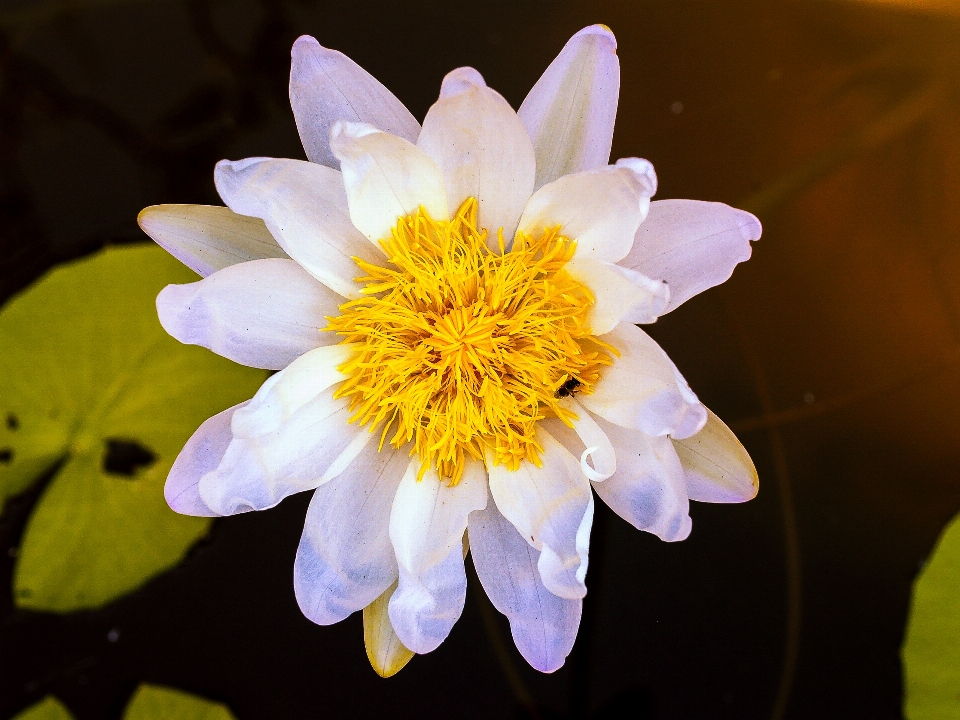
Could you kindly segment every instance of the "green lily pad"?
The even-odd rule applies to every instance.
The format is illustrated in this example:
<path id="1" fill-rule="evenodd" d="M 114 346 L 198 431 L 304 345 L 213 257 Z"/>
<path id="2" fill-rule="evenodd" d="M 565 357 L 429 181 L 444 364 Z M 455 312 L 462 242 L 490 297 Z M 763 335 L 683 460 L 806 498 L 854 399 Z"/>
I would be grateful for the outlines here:
<path id="1" fill-rule="evenodd" d="M 234 720 L 234 717 L 226 706 L 203 699 L 180 691 L 153 685 L 143 684 L 138 687 L 124 713 L 123 720 Z"/>
<path id="2" fill-rule="evenodd" d="M 123 720 L 236 720 L 229 709 L 224 705 L 173 689 L 141 683 L 124 711 Z M 72 715 L 55 697 L 50 696 L 18 714 L 11 720 L 74 720 Z"/>
<path id="3" fill-rule="evenodd" d="M 908 720 L 960 720 L 960 514 L 951 521 L 941 536 L 931 557 L 914 584 L 912 603 L 902 655 L 905 677 L 905 693 L 904 712 Z"/>
<path id="4" fill-rule="evenodd" d="M 49 696 L 43 700 L 18 714 L 11 720 L 74 720 L 72 715 L 55 697 Z"/>
<path id="5" fill-rule="evenodd" d="M 190 546 L 206 532 L 210 519 L 179 516 L 168 508 L 162 496 L 167 471 L 191 433 L 208 417 L 251 396 L 266 377 L 265 372 L 239 366 L 199 347 L 182 345 L 163 332 L 156 315 L 155 296 L 166 284 L 192 282 L 198 277 L 155 245 L 107 249 L 90 258 L 56 268 L 0 310 L 0 500 L 20 492 L 52 468 L 58 468 L 27 523 L 14 574 L 14 598 L 19 607 L 63 612 L 98 607 L 128 592 L 180 561 Z"/>

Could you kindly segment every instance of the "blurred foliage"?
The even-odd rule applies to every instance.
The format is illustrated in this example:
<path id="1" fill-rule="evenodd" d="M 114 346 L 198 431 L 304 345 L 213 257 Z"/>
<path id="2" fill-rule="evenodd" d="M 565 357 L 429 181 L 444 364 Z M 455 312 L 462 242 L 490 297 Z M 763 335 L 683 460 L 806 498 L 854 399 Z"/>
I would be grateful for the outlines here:
<path id="1" fill-rule="evenodd" d="M 180 691 L 153 685 L 143 684 L 138 687 L 123 715 L 123 720 L 233 720 L 233 716 L 227 707 Z M 12 720 L 72 720 L 73 716 L 58 700 L 52 697 L 48 697 L 18 715 Z"/>
<path id="2" fill-rule="evenodd" d="M 18 714 L 13 720 L 74 720 L 71 714 L 55 697 L 49 696 L 43 700 Z"/>
<path id="3" fill-rule="evenodd" d="M 189 282 L 197 276 L 153 245 L 103 250 L 92 258 L 57 268 L 0 310 L 0 499 L 21 492 L 45 474 L 54 474 L 27 523 L 14 574 L 15 602 L 22 608 L 63 612 L 99 606 L 140 586 L 147 579 L 176 564 L 208 528 L 210 520 L 176 515 L 164 504 L 162 487 L 168 470 L 191 433 L 208 417 L 251 396 L 266 374 L 236 365 L 201 348 L 182 345 L 165 334 L 156 317 L 155 296 L 169 282 Z"/>
<path id="4" fill-rule="evenodd" d="M 902 654 L 905 677 L 905 695 L 904 712 L 907 720 L 946 720 L 960 718 L 960 514 L 950 523 L 940 538 L 931 557 L 915 583 L 911 610 Z"/>
<path id="5" fill-rule="evenodd" d="M 214 703 L 180 691 L 152 685 L 143 684 L 138 688 L 126 709 L 122 720 L 233 720 L 233 716 L 227 707 L 218 703 Z"/>

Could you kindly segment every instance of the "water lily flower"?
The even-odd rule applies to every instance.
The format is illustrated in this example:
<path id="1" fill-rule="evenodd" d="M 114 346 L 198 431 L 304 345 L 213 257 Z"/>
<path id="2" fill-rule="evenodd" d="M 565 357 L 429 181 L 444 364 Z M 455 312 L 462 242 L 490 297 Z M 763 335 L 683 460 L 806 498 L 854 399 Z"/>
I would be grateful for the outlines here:
<path id="1" fill-rule="evenodd" d="M 449 72 L 421 126 L 394 95 L 350 59 L 303 36 L 293 46 L 289 96 L 308 160 L 252 158 L 216 165 L 215 184 L 227 207 L 161 206 L 144 209 L 139 222 L 148 235 L 204 277 L 197 283 L 167 286 L 156 299 L 161 323 L 172 336 L 249 366 L 275 370 L 252 399 L 208 419 L 190 439 L 171 469 L 164 494 L 175 512 L 217 517 L 273 507 L 293 492 L 314 491 L 294 566 L 294 592 L 306 617 L 325 626 L 362 609 L 368 657 L 381 675 L 396 673 L 414 653 L 432 652 L 447 636 L 464 608 L 468 551 L 489 600 L 509 619 L 516 646 L 533 667 L 549 673 L 561 666 L 574 644 L 584 595 L 595 494 L 631 525 L 673 542 L 690 533 L 689 501 L 740 502 L 755 496 L 758 478 L 748 455 L 727 427 L 701 404 L 668 356 L 637 324 L 652 322 L 696 294 L 727 279 L 761 233 L 756 217 L 723 204 L 682 200 L 651 202 L 658 181 L 651 163 L 634 157 L 608 165 L 619 89 L 615 36 L 603 25 L 574 34 L 516 111 L 470 67 Z"/>

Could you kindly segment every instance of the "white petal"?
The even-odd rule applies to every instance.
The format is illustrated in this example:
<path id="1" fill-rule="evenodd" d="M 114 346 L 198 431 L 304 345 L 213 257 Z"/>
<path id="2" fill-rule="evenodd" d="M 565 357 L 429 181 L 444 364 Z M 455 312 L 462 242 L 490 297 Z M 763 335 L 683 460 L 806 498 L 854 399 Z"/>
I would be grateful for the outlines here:
<path id="1" fill-rule="evenodd" d="M 346 356 L 342 345 L 318 348 L 303 356 L 279 373 L 268 379 L 247 406 L 235 412 L 232 421 L 233 438 L 217 468 L 202 478 L 199 487 L 200 496 L 211 509 L 223 515 L 272 507 L 291 494 L 315 488 L 336 476 L 355 458 L 373 436 L 367 430 L 348 423 L 351 413 L 346 399 L 334 399 L 334 383 L 343 378 L 336 369 Z"/>
<path id="2" fill-rule="evenodd" d="M 670 292 L 666 283 L 648 278 L 641 274 L 612 263 L 601 262 L 590 257 L 580 257 L 578 252 L 564 267 L 574 278 L 589 288 L 594 297 L 594 304 L 588 309 L 587 322 L 594 335 L 601 335 L 610 331 L 621 321 L 636 323 L 652 323 L 663 313 L 669 300 Z"/>
<path id="3" fill-rule="evenodd" d="M 535 163 L 533 147 L 526 130 L 509 104 L 495 91 L 487 87 L 479 73 L 471 68 L 461 68 L 448 74 L 444 79 L 439 99 L 427 113 L 417 145 L 437 162 L 445 178 L 446 195 L 452 212 L 468 196 L 479 199 L 478 223 L 489 231 L 488 244 L 493 250 L 497 248 L 497 231 L 502 228 L 506 246 L 510 245 L 521 213 L 533 190 Z"/>
<path id="4" fill-rule="evenodd" d="M 347 423 L 352 413 L 346 408 L 346 400 L 334 400 L 328 391 L 308 404 L 280 429 L 261 438 L 242 438 L 234 437 L 217 469 L 201 478 L 199 488 L 200 496 L 210 508 L 223 515 L 270 508 L 292 494 L 316 488 L 331 478 L 328 469 L 341 455 L 355 456 L 370 438 L 370 433 Z"/>
<path id="5" fill-rule="evenodd" d="M 249 158 L 234 162 L 222 161 L 216 165 L 215 180 L 217 189 L 224 201 L 236 212 L 261 218 L 284 250 L 318 280 L 345 297 L 358 297 L 360 288 L 353 279 L 363 274 L 352 258 L 358 257 L 369 262 L 383 262 L 383 254 L 360 234 L 351 223 L 341 174 L 335 170 L 318 164 L 294 160 L 262 158 Z"/>
<path id="6" fill-rule="evenodd" d="M 187 442 L 174 462 L 168 474 L 164 488 L 164 496 L 171 509 L 180 514 L 203 517 L 211 517 L 219 515 L 207 506 L 200 497 L 197 485 L 203 476 L 218 466 L 232 438 L 231 419 L 236 410 L 245 406 L 248 402 L 244 402 L 221 412 L 204 421 Z"/>
<path id="7" fill-rule="evenodd" d="M 281 369 L 301 355 L 320 346 L 338 343 L 341 338 L 334 333 L 322 332 L 328 315 L 336 315 L 343 298 L 315 280 L 294 261 L 286 259 L 264 259 L 233 265 L 217 272 L 201 281 L 185 285 L 169 285 L 158 295 L 156 303 L 161 324 L 170 335 L 183 343 L 200 345 L 243 365 L 268 369 Z"/>
<path id="8" fill-rule="evenodd" d="M 338 163 L 329 146 L 330 128 L 338 119 L 367 123 L 415 143 L 420 127 L 415 118 L 393 94 L 370 74 L 342 53 L 322 47 L 315 39 L 309 36 L 302 36 L 293 44 L 289 90 L 290 100 L 297 126 L 307 157 L 313 162 L 336 168 Z"/>
<path id="9" fill-rule="evenodd" d="M 708 421 L 700 432 L 687 439 L 674 441 L 674 445 L 683 467 L 689 498 L 697 501 L 719 503 L 739 503 L 752 499 L 758 493 L 759 479 L 755 466 L 746 450 L 733 433 L 715 414 L 708 410 Z"/>
<path id="10" fill-rule="evenodd" d="M 353 351 L 352 346 L 339 344 L 319 348 L 300 357 L 285 369 L 267 379 L 243 411 L 234 417 L 232 427 L 235 434 L 241 437 L 257 437 L 277 430 L 298 411 L 336 383 L 346 378 L 337 368 L 350 359 Z"/>
<path id="11" fill-rule="evenodd" d="M 188 267 L 204 277 L 230 265 L 265 258 L 283 258 L 288 257 L 260 219 L 237 214 L 228 208 L 202 205 L 158 205 L 145 208 L 138 216 L 138 224 L 149 237 Z"/>
<path id="12" fill-rule="evenodd" d="M 399 584 L 389 603 L 389 615 L 397 635 L 405 646 L 417 653 L 431 652 L 445 639 L 463 610 L 466 591 L 466 578 L 463 562 L 463 539 L 469 513 L 484 508 L 488 500 L 483 464 L 470 460 L 458 485 L 449 488 L 432 468 L 418 481 L 419 457 L 413 457 L 397 492 L 390 517 L 390 534 L 399 568 Z"/>
<path id="13" fill-rule="evenodd" d="M 602 369 L 600 377 L 591 394 L 581 394 L 578 398 L 581 404 L 593 413 L 613 423 L 626 427 L 642 430 L 650 435 L 670 435 L 676 438 L 688 437 L 699 431 L 706 421 L 706 411 L 664 351 L 643 331 L 632 325 L 622 323 L 601 338 L 618 350 L 621 357 L 615 357 L 611 366 Z"/>
<path id="14" fill-rule="evenodd" d="M 653 278 L 666 281 L 672 290 L 667 313 L 695 295 L 728 279 L 737 265 L 751 256 L 751 242 L 760 238 L 761 224 L 752 214 L 719 203 L 688 200 L 664 200 L 651 203 L 647 220 L 638 228 L 631 252 L 619 263 Z"/>
<path id="15" fill-rule="evenodd" d="M 565 176 L 539 189 L 529 200 L 519 223 L 519 230 L 530 235 L 538 235 L 548 228 L 560 227 L 561 234 L 577 242 L 576 256 L 616 263 L 630 251 L 637 230 L 647 213 L 650 198 L 656 190 L 656 181 L 652 166 L 647 161 L 632 158 L 622 160 L 615 165 Z"/>
<path id="16" fill-rule="evenodd" d="M 490 490 L 500 512 L 512 523 L 531 546 L 541 551 L 538 567 L 544 585 L 555 595 L 569 599 L 581 599 L 586 593 L 585 579 L 588 556 L 589 532 L 592 523 L 593 499 L 587 479 L 582 474 L 579 460 L 541 426 L 537 431 L 537 438 L 543 448 L 541 468 L 525 460 L 515 472 L 488 460 Z"/>
<path id="17" fill-rule="evenodd" d="M 389 535 L 389 518 L 395 494 L 409 462 L 407 451 L 386 447 L 378 453 L 378 442 L 369 442 L 344 472 L 315 491 L 308 510 L 294 568 L 294 589 L 300 608 L 308 619 L 322 625 L 334 624 L 375 601 L 397 578 L 397 566 Z"/>
<path id="18" fill-rule="evenodd" d="M 665 541 L 677 541 L 685 539 L 689 535 L 692 524 L 683 471 L 679 459 L 669 438 L 649 436 L 641 431 L 620 427 L 599 419 L 599 423 L 616 448 L 618 464 L 616 472 L 607 480 L 593 484 L 593 488 L 604 502 L 621 517 L 638 529 L 653 533 Z"/>
<path id="19" fill-rule="evenodd" d="M 582 30 L 572 37 L 528 94 L 518 112 L 532 139 L 536 150 L 537 174 L 536 186 L 540 187 L 564 175 L 604 166 L 609 162 L 620 84 L 620 70 L 614 34 L 606 26 L 594 25 Z"/>
<path id="20" fill-rule="evenodd" d="M 331 131 L 331 148 L 340 162 L 349 205 L 349 214 L 354 225 L 373 242 L 389 237 L 399 218 L 414 213 L 422 206 L 436 220 L 448 220 L 449 216 L 443 176 L 437 164 L 423 151 L 408 141 L 365 124 L 337 121 Z"/>
<path id="21" fill-rule="evenodd" d="M 598 482 L 608 478 L 616 472 L 616 457 L 613 445 L 603 430 L 590 413 L 572 398 L 567 398 L 567 404 L 577 417 L 572 421 L 574 430 L 585 447 L 581 455 L 581 468 L 588 479 Z M 587 458 L 592 459 L 593 467 L 587 464 Z"/>
<path id="22" fill-rule="evenodd" d="M 573 427 L 568 426 L 558 418 L 547 418 L 541 421 L 541 426 L 565 448 L 575 456 L 580 458 L 581 471 L 586 478 L 592 481 L 600 482 L 609 477 L 616 471 L 616 455 L 612 444 L 598 424 L 596 419 L 572 397 L 567 397 L 560 402 L 577 417 L 572 422 Z"/>
<path id="23" fill-rule="evenodd" d="M 537 567 L 540 553 L 527 543 L 512 524 L 503 517 L 493 502 L 489 502 L 486 508 L 470 514 L 468 530 L 474 566 L 485 591 L 495 607 L 508 618 L 515 644 L 528 663 L 540 672 L 553 672 L 561 667 L 573 646 L 581 618 L 582 600 L 563 599 L 548 591 L 541 581 Z"/>

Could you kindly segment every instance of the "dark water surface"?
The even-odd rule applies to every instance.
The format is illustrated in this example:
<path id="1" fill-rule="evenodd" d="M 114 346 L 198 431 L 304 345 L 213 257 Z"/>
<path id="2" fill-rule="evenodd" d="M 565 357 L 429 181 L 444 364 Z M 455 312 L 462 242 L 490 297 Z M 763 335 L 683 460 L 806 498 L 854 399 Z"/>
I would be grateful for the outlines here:
<path id="1" fill-rule="evenodd" d="M 660 180 L 659 198 L 690 197 L 746 206 L 764 221 L 764 237 L 730 282 L 687 303 L 651 328 L 701 398 L 736 430 L 761 471 L 760 497 L 744 506 L 693 506 L 694 532 L 683 544 L 663 544 L 601 509 L 595 527 L 584 631 L 568 664 L 552 676 L 539 675 L 510 653 L 543 718 L 899 718 L 901 689 L 900 649 L 912 580 L 945 522 L 960 508 L 960 128 L 958 113 L 960 23 L 947 17 L 835 2 L 683 1 L 635 2 L 356 2 L 225 0 L 88 0 L 55 12 L 56 3 L 6 1 L 0 8 L 0 297 L 6 299 L 54 264 L 112 243 L 142 241 L 134 218 L 149 203 L 218 203 L 211 178 L 215 160 L 256 155 L 303 157 L 286 97 L 290 44 L 304 32 L 356 59 L 422 118 L 447 70 L 472 64 L 515 106 L 573 31 L 603 21 L 617 33 L 623 77 L 614 156 L 640 155 L 654 161 Z M 3 591 L 0 596 L 0 719 L 53 692 L 82 720 L 117 717 L 139 681 L 165 684 L 226 702 L 240 720 L 352 717 L 526 718 L 490 644 L 475 594 L 448 641 L 389 680 L 378 679 L 365 660 L 359 616 L 323 629 L 302 618 L 292 594 L 291 569 L 308 497 L 293 497 L 271 511 L 222 520 L 183 565 L 103 610 L 60 616 L 16 611 L 10 598 L 11 557 L 37 489 L 10 504 L 0 521 Z"/>

